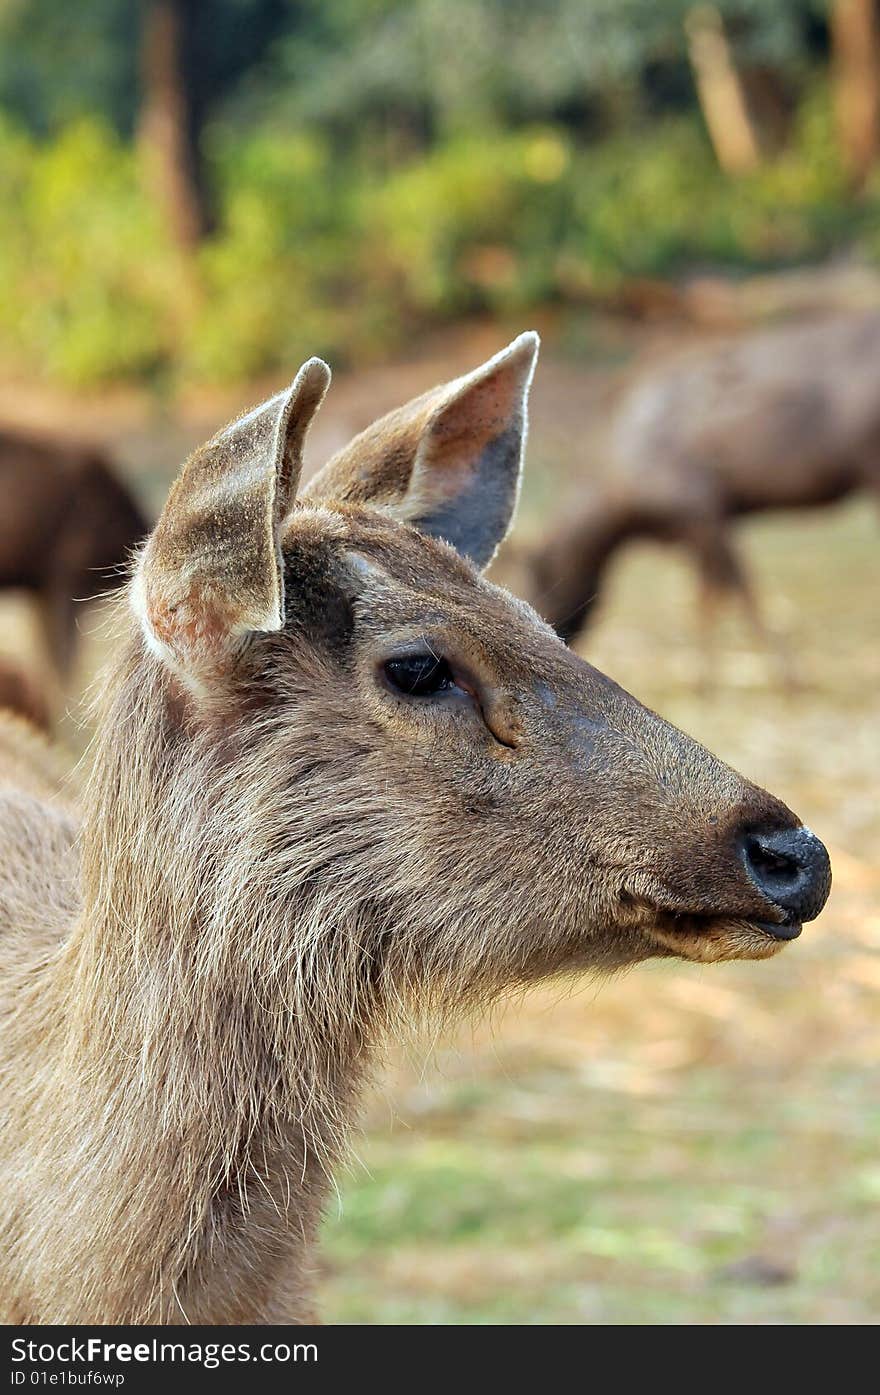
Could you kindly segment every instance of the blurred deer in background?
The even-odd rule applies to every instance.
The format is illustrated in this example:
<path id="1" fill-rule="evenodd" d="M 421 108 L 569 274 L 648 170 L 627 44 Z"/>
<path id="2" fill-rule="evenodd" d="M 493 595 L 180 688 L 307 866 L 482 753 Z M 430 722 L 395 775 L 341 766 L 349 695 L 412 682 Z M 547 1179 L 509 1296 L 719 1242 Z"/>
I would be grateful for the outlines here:
<path id="1" fill-rule="evenodd" d="M 0 712 L 14 712 L 23 717 L 33 726 L 47 731 L 50 726 L 50 718 L 48 702 L 37 681 L 25 670 L 5 658 L 0 658 Z"/>
<path id="2" fill-rule="evenodd" d="M 745 569 L 732 541 L 730 523 L 737 518 L 758 512 L 827 505 L 863 489 L 880 496 L 880 314 L 874 313 L 788 326 L 693 350 L 643 371 L 616 404 L 603 439 L 605 455 L 599 475 L 584 486 L 585 496 L 526 558 L 525 594 L 564 639 L 571 641 L 583 631 L 601 594 L 606 569 L 624 544 L 639 537 L 677 543 L 688 551 L 700 575 L 705 638 L 710 643 L 719 597 L 736 596 L 763 644 L 770 640 Z M 785 677 L 792 676 L 782 653 Z"/>
<path id="3" fill-rule="evenodd" d="M 61 680 L 69 673 L 76 645 L 76 602 L 90 600 L 126 579 L 129 556 L 146 534 L 148 525 L 140 509 L 112 465 L 95 447 L 38 438 L 2 427 L 0 437 L 0 587 L 24 589 L 35 596 L 50 658 Z"/>
<path id="4" fill-rule="evenodd" d="M 0 725 L 0 1044 L 4 1130 L 0 1144 L 0 1309 L 6 1322 L 260 1322 L 309 1320 L 315 1234 L 364 1079 L 382 1041 L 432 1012 L 449 1015 L 563 970 L 606 971 L 660 954 L 704 962 L 775 955 L 824 904 L 831 876 L 824 846 L 791 813 L 575 656 L 528 606 L 482 578 L 515 510 L 537 336 L 525 334 L 485 365 L 391 413 L 350 442 L 298 496 L 303 440 L 330 380 L 325 364 L 310 359 L 289 388 L 222 431 L 188 460 L 140 557 L 106 687 L 82 822 L 39 747 Z"/>

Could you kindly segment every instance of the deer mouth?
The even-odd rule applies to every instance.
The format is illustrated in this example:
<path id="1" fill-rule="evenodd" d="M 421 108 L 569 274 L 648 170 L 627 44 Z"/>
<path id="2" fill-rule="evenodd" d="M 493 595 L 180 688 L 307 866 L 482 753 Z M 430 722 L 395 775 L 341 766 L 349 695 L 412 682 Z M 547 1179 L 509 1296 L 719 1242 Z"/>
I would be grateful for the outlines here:
<path id="1" fill-rule="evenodd" d="M 658 912 L 647 930 L 653 939 L 674 955 L 699 962 L 714 962 L 733 959 L 762 959 L 771 957 L 800 935 L 803 926 L 799 920 L 789 919 L 773 922 L 722 913 L 713 915 L 671 912 Z"/>

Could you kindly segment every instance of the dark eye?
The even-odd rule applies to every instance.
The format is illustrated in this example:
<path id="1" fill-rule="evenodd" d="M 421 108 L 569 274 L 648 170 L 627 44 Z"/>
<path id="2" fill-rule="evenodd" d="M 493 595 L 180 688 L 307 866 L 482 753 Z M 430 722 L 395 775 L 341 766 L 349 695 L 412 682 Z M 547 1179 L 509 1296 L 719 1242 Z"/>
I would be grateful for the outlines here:
<path id="1" fill-rule="evenodd" d="M 430 652 L 421 652 L 390 659 L 384 663 L 384 675 L 393 688 L 409 696 L 422 697 L 432 697 L 456 686 L 450 666 L 446 660 Z"/>

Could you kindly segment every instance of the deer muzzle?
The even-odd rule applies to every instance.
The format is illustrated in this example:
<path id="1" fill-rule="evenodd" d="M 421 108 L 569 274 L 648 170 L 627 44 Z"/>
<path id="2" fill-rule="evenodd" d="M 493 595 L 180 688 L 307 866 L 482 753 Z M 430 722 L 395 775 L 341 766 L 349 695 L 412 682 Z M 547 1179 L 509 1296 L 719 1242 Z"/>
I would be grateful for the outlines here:
<path id="1" fill-rule="evenodd" d="M 818 915 L 828 898 L 831 882 L 830 858 L 824 845 L 806 826 L 797 828 L 747 832 L 739 839 L 739 852 L 746 874 L 774 911 L 782 913 L 782 920 L 762 923 L 774 937 L 783 940 L 795 938 L 799 934 L 802 923 L 813 919 Z"/>

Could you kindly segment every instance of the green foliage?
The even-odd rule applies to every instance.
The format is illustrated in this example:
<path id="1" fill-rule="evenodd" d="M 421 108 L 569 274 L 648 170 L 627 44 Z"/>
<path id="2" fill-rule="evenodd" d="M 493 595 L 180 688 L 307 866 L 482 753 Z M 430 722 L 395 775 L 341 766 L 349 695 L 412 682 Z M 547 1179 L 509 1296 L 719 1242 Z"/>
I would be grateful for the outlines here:
<path id="1" fill-rule="evenodd" d="M 831 120 L 825 91 L 819 91 L 806 100 L 791 147 L 747 177 L 732 181 L 721 173 L 701 129 L 693 121 L 670 121 L 649 140 L 626 137 L 603 142 L 595 154 L 584 154 L 575 175 L 576 207 L 566 246 L 573 276 L 597 287 L 612 285 L 629 276 L 664 276 L 694 262 L 749 266 L 783 264 L 824 254 L 855 228 L 855 218 L 831 134 Z"/>
<path id="2" fill-rule="evenodd" d="M 183 351 L 183 371 L 188 375 L 218 379 L 254 374 L 317 352 L 339 357 L 346 340 L 346 303 L 353 291 L 351 259 L 357 250 L 357 230 L 353 221 L 351 185 L 321 142 L 304 138 L 283 139 L 259 131 L 246 141 L 226 140 L 214 151 L 217 183 L 222 192 L 220 220 L 223 231 L 203 247 L 198 268 L 202 281 L 202 297 Z"/>
<path id="3" fill-rule="evenodd" d="M 591 103 L 617 100 L 622 86 L 639 89 L 649 64 L 686 66 L 684 16 L 695 0 L 213 0 L 193 10 L 198 58 L 188 75 L 200 111 L 212 118 L 259 108 L 267 118 L 317 122 L 352 142 L 375 122 L 427 123 L 432 131 L 458 131 L 474 121 L 543 121 Z M 97 114 L 127 134 L 135 127 L 139 97 L 139 38 L 144 6 L 125 0 L 79 0 L 74 7 L 55 0 L 0 0 L 0 105 L 43 135 L 83 115 Z M 740 52 L 789 71 L 800 66 L 811 42 L 811 20 L 828 8 L 825 0 L 717 0 Z"/>
<path id="4" fill-rule="evenodd" d="M 686 18 L 696 0 L 369 0 L 310 0 L 297 23 L 276 41 L 273 80 L 264 86 L 264 108 L 325 124 L 355 139 L 365 123 L 398 121 L 404 112 L 411 122 L 448 135 L 478 124 L 552 120 L 565 111 L 573 125 L 588 119 L 587 110 L 626 102 L 652 104 L 645 77 L 651 64 L 687 71 Z M 738 51 L 748 60 L 768 61 L 788 72 L 800 69 L 809 48 L 811 17 L 825 9 L 825 0 L 716 0 Z M 689 82 L 683 83 L 684 105 L 693 101 Z"/>
<path id="5" fill-rule="evenodd" d="M 74 5 L 59 4 L 57 0 L 0 0 L 0 105 L 36 131 L 45 134 L 83 116 L 96 113 L 128 130 L 132 126 L 137 92 L 137 46 L 141 7 L 121 0 L 80 0 Z"/>
<path id="6" fill-rule="evenodd" d="M 174 287 L 168 258 L 151 204 L 139 186 L 131 154 L 101 124 L 90 121 L 72 124 L 50 145 L 40 146 L 5 124 L 0 125 L 0 258 L 4 271 L 0 284 L 0 352 L 9 367 L 75 384 L 147 374 L 172 348 L 165 322 Z"/>
<path id="7" fill-rule="evenodd" d="M 554 291 L 553 252 L 572 207 L 571 150 L 562 132 L 541 129 L 491 138 L 459 137 L 434 149 L 426 158 L 390 175 L 380 187 L 364 191 L 363 220 L 370 246 L 370 255 L 390 289 L 394 287 L 409 311 L 445 315 L 486 308 L 519 307 Z"/>
<path id="8" fill-rule="evenodd" d="M 96 114 L 127 135 L 135 128 L 141 96 L 141 30 L 149 0 L 79 0 L 73 5 L 53 0 L 0 0 L 0 105 L 39 134 L 55 133 L 72 120 Z M 258 69 L 265 52 L 279 35 L 300 27 L 307 0 L 210 0 L 210 5 L 178 0 L 179 9 L 187 9 L 194 26 L 195 53 L 187 75 L 201 113 L 214 111 L 236 91 L 240 82 Z M 319 15 L 314 15 L 310 28 L 320 33 Z"/>
<path id="9" fill-rule="evenodd" d="M 537 303 L 605 293 L 629 278 L 668 276 L 693 263 L 768 266 L 821 255 L 856 236 L 876 249 L 880 189 L 871 189 L 856 211 L 845 190 L 832 134 L 827 95 L 820 87 L 804 101 L 794 139 L 783 154 L 740 181 L 723 176 L 697 121 L 674 117 L 583 147 L 558 123 L 453 136 L 381 173 L 379 161 L 355 152 L 341 158 L 331 140 L 262 127 L 244 134 L 219 126 L 207 153 L 219 203 L 218 230 L 187 269 L 169 242 L 142 181 L 137 150 L 94 119 L 74 121 L 47 144 L 0 122 L 0 361 L 7 370 L 82 385 L 115 379 L 214 380 L 275 371 L 316 350 L 339 362 L 385 351 L 425 326 L 468 313 L 519 314 Z"/>

